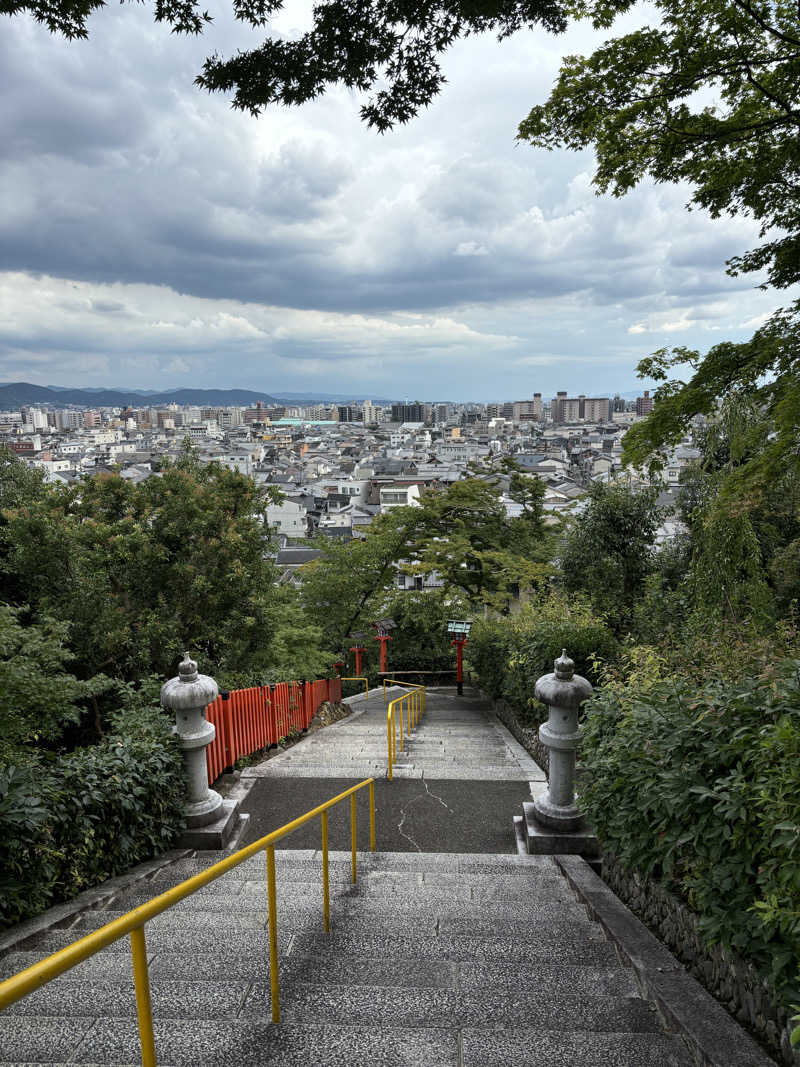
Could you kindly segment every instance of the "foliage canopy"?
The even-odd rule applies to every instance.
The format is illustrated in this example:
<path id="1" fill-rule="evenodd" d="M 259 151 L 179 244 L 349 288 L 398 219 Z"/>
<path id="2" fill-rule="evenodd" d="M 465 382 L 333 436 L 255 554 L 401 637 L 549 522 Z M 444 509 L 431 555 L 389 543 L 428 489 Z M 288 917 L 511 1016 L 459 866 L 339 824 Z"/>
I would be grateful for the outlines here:
<path id="1" fill-rule="evenodd" d="M 622 196 L 648 176 L 658 182 L 686 182 L 692 190 L 691 201 L 713 215 L 746 215 L 758 221 L 763 243 L 728 262 L 730 274 L 766 271 L 766 284 L 785 290 L 800 279 L 800 10 L 788 0 L 656 0 L 659 24 L 614 37 L 587 56 L 567 56 L 548 102 L 534 107 L 520 126 L 519 137 L 541 147 L 594 148 L 597 163 L 594 181 L 599 190 Z M 713 415 L 719 398 L 736 389 L 747 389 L 768 412 L 776 436 L 732 481 L 734 487 L 751 487 L 779 468 L 798 464 L 796 440 L 800 417 L 800 326 L 797 304 L 778 312 L 745 343 L 717 343 L 705 356 L 683 347 L 661 350 L 639 363 L 640 376 L 660 380 L 654 412 L 625 436 L 624 459 L 638 467 L 651 460 L 658 466 L 663 449 L 681 439 L 696 414 Z M 600 27 L 610 27 L 619 13 L 633 6 L 628 2 L 580 0 L 574 11 Z M 673 368 L 685 366 L 693 372 L 688 381 L 670 377 Z"/>
<path id="2" fill-rule="evenodd" d="M 298 105 L 314 99 L 336 84 L 372 94 L 360 111 L 365 122 L 381 131 L 410 120 L 437 95 L 445 81 L 440 62 L 441 55 L 459 38 L 491 30 L 503 38 L 526 26 L 540 25 L 555 33 L 565 30 L 566 17 L 560 0 L 378 0 L 328 0 L 313 7 L 313 28 L 295 39 L 285 39 L 270 33 L 261 45 L 227 58 L 215 54 L 207 59 L 195 82 L 206 90 L 233 93 L 233 107 L 256 115 L 271 104 Z M 0 0 L 0 13 L 30 12 L 36 20 L 68 38 L 86 38 L 88 15 L 105 5 L 105 0 Z M 178 33 L 201 34 L 213 20 L 196 0 L 155 0 L 155 19 Z M 234 18 L 259 31 L 269 26 L 270 18 L 283 7 L 283 0 L 233 0 Z"/>

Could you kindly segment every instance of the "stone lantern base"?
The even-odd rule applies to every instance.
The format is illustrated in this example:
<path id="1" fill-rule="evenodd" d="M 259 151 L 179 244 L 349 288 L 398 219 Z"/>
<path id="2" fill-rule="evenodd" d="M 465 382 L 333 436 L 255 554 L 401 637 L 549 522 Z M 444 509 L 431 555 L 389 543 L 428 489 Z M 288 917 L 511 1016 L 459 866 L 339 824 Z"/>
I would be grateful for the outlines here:
<path id="1" fill-rule="evenodd" d="M 248 820 L 249 816 L 240 815 L 238 811 L 238 801 L 220 798 L 220 802 L 214 813 L 213 821 L 194 825 L 190 824 L 187 816 L 187 828 L 180 837 L 175 847 L 205 850 L 217 850 L 227 848 L 232 839 L 242 828 L 243 821 Z"/>
<path id="2" fill-rule="evenodd" d="M 217 821 L 222 815 L 223 798 L 219 793 L 208 787 L 206 798 L 203 800 L 187 804 L 185 808 L 185 816 L 187 827 L 196 828 L 208 825 Z"/>
<path id="3" fill-rule="evenodd" d="M 541 796 L 533 802 L 523 802 L 523 815 L 514 817 L 514 827 L 518 853 L 522 854 L 543 855 L 581 855 L 600 875 L 601 855 L 599 843 L 594 833 L 583 823 L 576 829 L 555 828 L 546 825 L 540 820 L 538 808 Z"/>
<path id="4" fill-rule="evenodd" d="M 584 826 L 585 821 L 576 804 L 573 803 L 567 806 L 561 806 L 552 802 L 549 790 L 536 798 L 533 803 L 533 815 L 539 823 L 547 828 L 563 831 L 577 831 Z"/>

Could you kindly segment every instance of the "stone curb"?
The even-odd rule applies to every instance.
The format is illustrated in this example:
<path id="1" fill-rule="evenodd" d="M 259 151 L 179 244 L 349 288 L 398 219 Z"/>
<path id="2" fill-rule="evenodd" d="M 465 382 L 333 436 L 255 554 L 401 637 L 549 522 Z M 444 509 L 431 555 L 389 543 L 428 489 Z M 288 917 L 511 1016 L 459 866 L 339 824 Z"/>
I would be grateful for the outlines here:
<path id="1" fill-rule="evenodd" d="M 96 908 L 105 903 L 118 893 L 153 875 L 180 860 L 195 855 L 195 849 L 172 849 L 160 856 L 135 866 L 125 873 L 111 878 L 94 888 L 85 891 L 68 901 L 54 906 L 39 915 L 25 921 L 0 934 L 0 954 L 10 951 L 23 941 L 77 917 L 82 912 Z"/>
<path id="2" fill-rule="evenodd" d="M 599 922 L 625 962 L 632 967 L 646 998 L 654 1002 L 669 1028 L 682 1037 L 699 1067 L 777 1067 L 775 1063 L 667 949 L 622 902 L 580 856 L 555 856 L 554 859 L 592 918 Z"/>
<path id="3" fill-rule="evenodd" d="M 545 772 L 527 750 L 516 738 L 495 712 L 487 712 L 487 718 L 501 735 L 507 747 L 519 764 L 521 768 L 527 775 L 529 783 L 546 783 L 547 779 Z"/>

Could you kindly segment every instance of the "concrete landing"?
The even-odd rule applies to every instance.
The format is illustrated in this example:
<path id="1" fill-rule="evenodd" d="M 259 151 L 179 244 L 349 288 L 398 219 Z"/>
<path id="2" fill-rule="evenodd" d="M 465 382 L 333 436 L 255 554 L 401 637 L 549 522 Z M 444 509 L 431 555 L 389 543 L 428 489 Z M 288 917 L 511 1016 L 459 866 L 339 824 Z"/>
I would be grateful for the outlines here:
<path id="1" fill-rule="evenodd" d="M 414 779 L 389 781 L 380 779 L 375 782 L 377 848 L 382 851 L 392 851 L 513 853 L 515 849 L 513 825 L 509 814 L 531 797 L 527 781 L 491 782 L 482 780 L 477 786 L 470 781 Z M 251 817 L 242 846 L 260 838 L 357 783 L 360 779 L 299 778 L 292 779 L 282 777 L 257 779 L 242 804 L 242 811 Z M 349 805 L 341 805 L 329 813 L 329 831 L 331 847 L 341 849 L 350 848 Z M 320 844 L 319 824 L 309 824 L 282 841 L 282 847 L 293 849 L 318 848 Z M 362 790 L 357 799 L 358 848 L 369 849 L 368 794 Z"/>
<path id="2" fill-rule="evenodd" d="M 460 698 L 454 688 L 428 688 L 425 713 L 403 751 L 397 753 L 392 782 L 387 781 L 387 710 L 381 689 L 372 692 L 369 699 L 351 698 L 352 716 L 306 738 L 286 752 L 242 772 L 243 783 L 252 783 L 241 810 L 251 816 L 246 841 L 253 841 L 366 777 L 375 777 L 378 849 L 393 851 L 514 853 L 516 845 L 511 815 L 546 781 L 544 773 L 493 713 L 488 702 L 475 690 L 468 689 Z M 350 841 L 348 810 L 330 814 L 331 846 L 346 849 Z M 319 845 L 319 827 L 307 827 L 285 841 L 287 848 L 313 848 Z M 368 847 L 367 796 L 359 797 L 359 846 Z M 394 688 L 388 700 L 401 693 Z"/>

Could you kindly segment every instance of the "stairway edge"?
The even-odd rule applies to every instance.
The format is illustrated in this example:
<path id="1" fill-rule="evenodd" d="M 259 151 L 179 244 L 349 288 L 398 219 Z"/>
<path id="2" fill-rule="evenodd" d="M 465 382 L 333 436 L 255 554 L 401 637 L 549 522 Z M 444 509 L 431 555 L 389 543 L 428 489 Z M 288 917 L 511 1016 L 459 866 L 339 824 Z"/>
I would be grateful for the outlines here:
<path id="1" fill-rule="evenodd" d="M 10 952 L 21 942 L 35 935 L 45 933 L 86 911 L 95 909 L 121 892 L 131 888 L 141 881 L 151 878 L 164 869 L 196 855 L 194 848 L 170 849 L 155 858 L 140 863 L 123 874 L 113 877 L 65 902 L 53 906 L 40 914 L 22 922 L 0 933 L 0 955 Z"/>
<path id="2" fill-rule="evenodd" d="M 580 900 L 585 904 L 590 918 L 598 921 L 624 961 L 632 967 L 645 997 L 654 1003 L 670 1031 L 679 1035 L 688 1046 L 696 1061 L 706 1067 L 776 1067 L 776 1063 L 702 985 L 688 973 L 683 965 L 611 890 L 582 857 L 563 855 L 553 857 Z"/>

